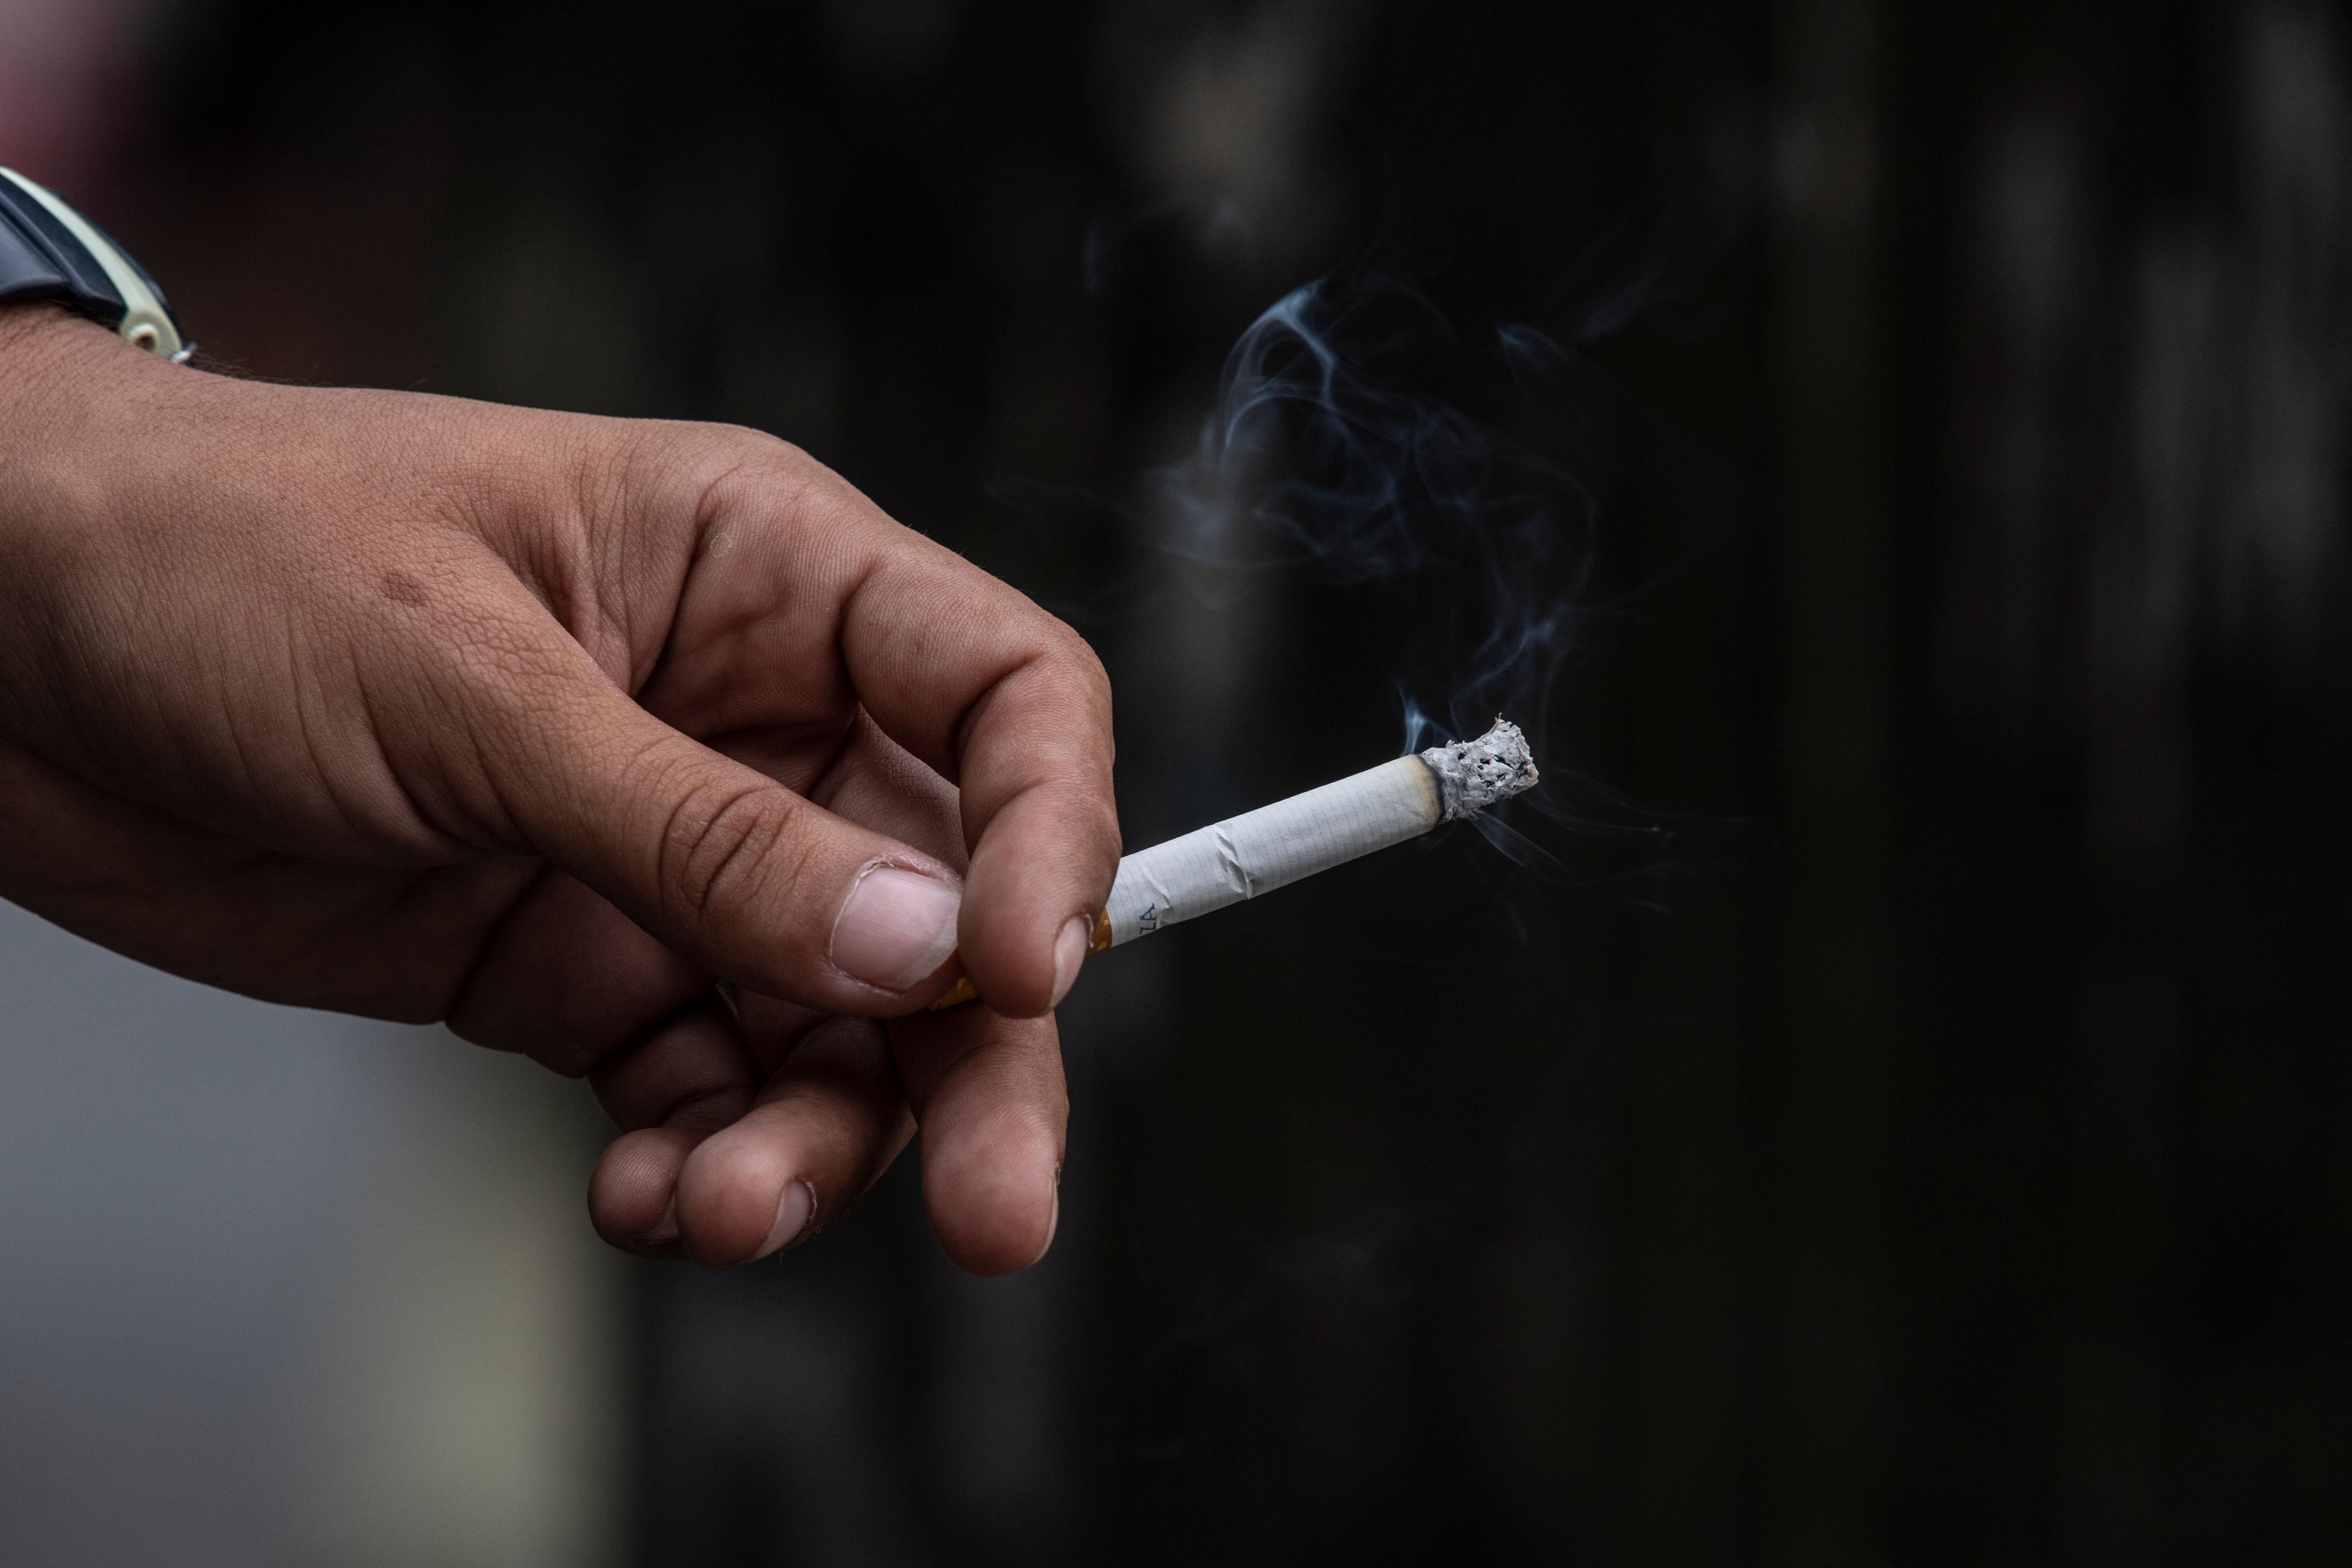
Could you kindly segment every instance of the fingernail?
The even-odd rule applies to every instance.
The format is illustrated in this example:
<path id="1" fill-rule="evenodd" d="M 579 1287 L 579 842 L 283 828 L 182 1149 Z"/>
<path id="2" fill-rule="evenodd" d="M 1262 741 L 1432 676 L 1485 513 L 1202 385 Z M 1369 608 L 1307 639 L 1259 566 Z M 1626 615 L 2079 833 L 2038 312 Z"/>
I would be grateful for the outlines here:
<path id="1" fill-rule="evenodd" d="M 1073 917 L 1062 929 L 1056 939 L 1055 949 L 1055 976 L 1052 1005 L 1058 1005 L 1074 984 L 1086 956 L 1092 923 L 1084 917 Z"/>
<path id="2" fill-rule="evenodd" d="M 754 1260 L 764 1258 L 800 1238 L 808 1228 L 814 1212 L 814 1194 L 809 1184 L 802 1179 L 788 1182 L 781 1196 L 776 1219 L 770 1234 L 754 1256 Z"/>
<path id="3" fill-rule="evenodd" d="M 830 941 L 831 959 L 845 973 L 886 990 L 902 991 L 936 971 L 955 949 L 961 899 L 957 889 L 934 879 L 884 865 L 868 869 L 858 879 L 836 920 Z"/>
<path id="4" fill-rule="evenodd" d="M 655 1226 L 639 1238 L 643 1244 L 655 1245 L 677 1239 L 680 1233 L 677 1218 L 676 1195 L 674 1192 L 661 1217 Z"/>

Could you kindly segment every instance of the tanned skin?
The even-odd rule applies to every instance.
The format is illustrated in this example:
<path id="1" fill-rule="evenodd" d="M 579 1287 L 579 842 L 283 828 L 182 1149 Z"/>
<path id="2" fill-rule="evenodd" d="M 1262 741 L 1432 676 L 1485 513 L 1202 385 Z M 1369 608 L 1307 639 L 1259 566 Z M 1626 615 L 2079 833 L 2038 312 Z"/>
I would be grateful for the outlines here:
<path id="1" fill-rule="evenodd" d="M 732 1265 L 814 1235 L 920 1133 L 924 1192 L 940 1241 L 969 1270 L 997 1274 L 1034 1262 L 1051 1242 L 1067 1108 L 1052 1009 L 1076 974 L 1073 921 L 1089 931 L 1117 868 L 1109 688 L 1086 643 L 1013 590 L 901 525 L 803 451 L 740 427 L 589 418 L 413 394 L 275 386 L 167 364 L 54 308 L 0 310 L 0 894 L 122 954 L 267 1000 L 425 1023 L 587 1079 L 621 1131 L 592 1178 L 589 1212 L 601 1236 L 633 1253 Z M 869 878 L 946 909 L 960 954 L 898 984 L 851 972 L 898 937 L 845 912 Z M 927 1014 L 924 1006 L 968 972 L 984 1004 Z"/>

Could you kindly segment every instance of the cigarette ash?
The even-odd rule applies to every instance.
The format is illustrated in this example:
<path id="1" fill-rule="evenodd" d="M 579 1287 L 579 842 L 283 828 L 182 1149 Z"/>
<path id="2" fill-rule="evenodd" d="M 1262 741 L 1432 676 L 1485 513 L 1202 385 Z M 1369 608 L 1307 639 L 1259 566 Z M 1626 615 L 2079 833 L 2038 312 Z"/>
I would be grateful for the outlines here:
<path id="1" fill-rule="evenodd" d="M 1499 711 L 1517 713 L 1540 740 L 1551 719 L 1553 679 L 1581 641 L 1599 549 L 1594 496 L 1579 476 L 1547 449 L 1565 423 L 1545 399 L 1557 348 L 1530 328 L 1461 335 L 1435 303 L 1398 281 L 1375 277 L 1307 284 L 1276 301 L 1243 334 L 1225 363 L 1217 405 L 1191 459 L 1159 475 L 1179 554 L 1240 574 L 1286 569 L 1335 586 L 1384 584 L 1402 627 L 1390 672 L 1411 715 L 1442 740 L 1468 735 Z M 1467 820 L 1517 860 L 1548 858 L 1488 811 L 1536 784 L 1532 769 L 1515 788 L 1444 795 L 1447 820 Z M 1466 781 L 1461 766 L 1431 763 L 1441 780 Z"/>
<path id="2" fill-rule="evenodd" d="M 1555 687 L 1574 657 L 1591 651 L 1603 629 L 1630 623 L 1636 600 L 1663 577 L 1632 558 L 1627 530 L 1603 527 L 1604 511 L 1631 520 L 1636 502 L 1665 517 L 1729 531 L 1721 468 L 1569 346 L 1524 323 L 1461 333 L 1438 304 L 1395 279 L 1361 276 L 1307 284 L 1275 302 L 1244 332 L 1226 360 L 1216 403 L 1191 458 L 1154 473 L 1166 549 L 1208 571 L 1236 595 L 1275 576 L 1373 589 L 1389 605 L 1400 634 L 1381 651 L 1404 710 L 1405 753 L 1470 734 L 1497 712 L 1517 715 L 1519 743 L 1551 758 L 1545 775 L 1506 770 L 1511 787 L 1458 805 L 1441 789 L 1441 806 L 1518 865 L 1579 877 L 1647 874 L 1661 867 L 1682 830 L 1575 768 L 1559 766 Z"/>
<path id="3" fill-rule="evenodd" d="M 1501 802 L 1534 787 L 1540 781 L 1529 745 L 1518 726 L 1498 717 L 1492 728 L 1477 739 L 1431 748 L 1418 753 L 1438 782 L 1444 821 L 1466 820 Z"/>

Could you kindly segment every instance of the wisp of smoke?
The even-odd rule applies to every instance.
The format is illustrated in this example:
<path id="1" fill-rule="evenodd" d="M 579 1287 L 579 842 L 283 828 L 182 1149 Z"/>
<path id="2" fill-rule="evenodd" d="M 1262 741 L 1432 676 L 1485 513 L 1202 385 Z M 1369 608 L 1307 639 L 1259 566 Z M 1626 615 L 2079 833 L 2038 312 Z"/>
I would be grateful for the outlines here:
<path id="1" fill-rule="evenodd" d="M 1394 675 L 1403 706 L 1407 750 L 1480 733 L 1500 713 L 1519 721 L 1536 744 L 1549 783 L 1524 804 L 1571 830 L 1647 834 L 1545 747 L 1556 680 L 1604 605 L 1587 602 L 1594 582 L 1599 510 L 1593 492 L 1545 448 L 1565 352 L 1532 327 L 1507 326 L 1485 343 L 1465 343 L 1433 304 L 1401 283 L 1315 284 L 1297 289 L 1263 313 L 1234 346 L 1223 372 L 1218 401 L 1192 457 L 1153 476 L 1175 525 L 1170 548 L 1205 565 L 1245 573 L 1297 572 L 1328 584 L 1402 585 L 1412 623 Z M 1516 860 L 1553 862 L 1551 855 L 1490 813 L 1479 829 Z M 1499 384 L 1503 407 L 1475 409 L 1470 401 Z M 1580 788 L 1572 808 L 1556 781 Z"/>

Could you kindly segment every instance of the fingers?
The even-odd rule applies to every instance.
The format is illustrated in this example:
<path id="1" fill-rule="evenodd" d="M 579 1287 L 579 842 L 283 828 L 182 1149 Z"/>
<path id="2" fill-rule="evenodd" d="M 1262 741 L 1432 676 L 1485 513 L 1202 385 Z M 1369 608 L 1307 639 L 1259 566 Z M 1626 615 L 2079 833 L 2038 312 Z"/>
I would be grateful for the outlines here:
<path id="1" fill-rule="evenodd" d="M 955 788 L 885 733 L 872 718 L 860 710 L 829 766 L 806 789 L 810 797 L 835 814 L 933 855 L 961 873 L 967 863 Z"/>
<path id="2" fill-rule="evenodd" d="M 906 1135 L 901 1102 L 913 1107 L 922 1124 L 924 1187 L 935 1232 L 957 1263 L 979 1274 L 1003 1274 L 1037 1260 L 1050 1243 L 1057 1215 L 1056 1188 L 1068 1110 L 1053 1020 L 1013 1020 L 979 1006 L 899 1020 L 888 1029 L 895 1076 L 842 1078 L 824 1055 L 845 1047 L 808 1011 L 753 994 L 743 999 L 750 1060 L 783 1066 L 758 1110 L 704 1146 L 666 1129 L 616 1143 L 598 1183 L 614 1216 L 634 1182 L 625 1224 L 710 1263 L 757 1258 L 815 1230 L 886 1165 Z M 864 721 L 809 792 L 845 814 L 921 846 L 953 849 L 954 796 L 944 782 Z M 625 1068 L 600 1076 L 600 1092 L 623 1125 L 655 1125 L 700 1086 L 740 1084 L 744 1060 L 706 1043 L 701 1062 L 685 1059 L 701 1035 L 644 1049 Z M 888 1115 L 873 1095 L 898 1096 Z M 870 1053 L 872 1034 L 848 1037 Z M 671 1182 L 680 1182 L 677 1205 L 667 1200 Z"/>
<path id="3" fill-rule="evenodd" d="M 710 1134 L 736 1121 L 751 1106 L 762 1077 L 730 1014 L 714 1001 L 693 1008 L 654 1028 L 641 1044 L 606 1062 L 590 1080 L 601 1103 L 625 1132 L 607 1148 L 590 1180 L 589 1206 L 593 1226 L 607 1243 L 648 1258 L 684 1257 L 675 1202 L 678 1176 L 694 1148 Z"/>
<path id="4" fill-rule="evenodd" d="M 844 648 L 862 700 L 882 727 L 959 785 L 961 813 L 971 857 L 959 936 L 963 966 L 983 999 L 1003 1014 L 1030 1017 L 1050 1011 L 1074 984 L 1095 915 L 1108 897 L 1120 850 L 1110 773 L 1113 753 L 1108 683 L 1097 658 L 1076 635 L 1016 594 L 942 550 L 878 574 L 854 603 L 845 626 Z M 964 598 L 965 613 L 940 617 L 919 607 L 926 598 Z"/>
<path id="5" fill-rule="evenodd" d="M 733 1017 L 717 1005 L 694 1009 L 595 1076 L 598 1096 L 626 1132 L 608 1148 L 590 1183 L 591 1220 L 606 1241 L 646 1257 L 686 1257 L 713 1268 L 761 1258 L 817 1233 L 879 1177 L 913 1131 L 878 1026 L 861 1018 L 814 1019 L 800 1009 L 750 997 L 745 1023 L 768 1047 L 755 1049 Z M 758 1059 L 772 1051 L 779 1063 L 763 1076 Z"/>
<path id="6" fill-rule="evenodd" d="M 1040 1260 L 1051 1244 L 1058 1218 L 1058 1181 L 1065 1150 L 1068 1104 L 1054 1018 L 1012 1019 L 974 1005 L 941 1014 L 902 1017 L 886 1025 L 900 1081 L 920 1126 L 924 1194 L 934 1233 L 952 1259 L 970 1272 L 992 1276 L 1013 1271 Z"/>
<path id="7" fill-rule="evenodd" d="M 976 1006 L 904 1019 L 888 1026 L 899 1079 L 920 1121 L 926 1196 L 935 1232 L 958 1263 L 977 1273 L 999 1275 L 1037 1260 L 1050 1243 L 1057 1213 L 1056 1184 L 1066 1129 L 1067 1103 L 1054 1019 L 1014 1020 Z M 814 790 L 831 808 L 923 847 L 936 849 L 956 828 L 955 795 L 936 774 L 862 719 L 837 762 Z"/>
<path id="8" fill-rule="evenodd" d="M 604 679 L 572 645 L 541 650 L 565 676 L 493 687 L 494 794 L 528 843 L 701 967 L 754 989 L 828 1011 L 877 1016 L 918 1007 L 947 987 L 959 930 L 961 880 L 939 859 L 835 815 L 760 773 L 674 731 Z"/>
<path id="9" fill-rule="evenodd" d="M 564 873 L 548 871 L 492 933 L 448 1020 L 459 1037 L 489 1047 L 520 1052 L 568 1077 L 586 1073 L 607 1054 L 709 990 L 711 973 L 656 939 L 595 891 Z M 838 735 L 820 749 L 772 731 L 721 739 L 725 752 L 767 774 L 801 784 L 802 793 L 838 816 L 960 866 L 962 857 L 953 790 L 859 714 L 845 742 Z M 812 763 L 814 750 L 830 761 Z"/>
<path id="10" fill-rule="evenodd" d="M 591 1176 L 589 1200 L 592 1226 L 606 1243 L 641 1257 L 669 1259 L 685 1257 L 674 1205 L 677 1177 L 698 1138 L 682 1128 L 643 1129 L 622 1136 L 608 1146 Z"/>
<path id="11" fill-rule="evenodd" d="M 964 966 L 984 998 L 1007 1015 L 1042 1015 L 1066 992 L 1115 869 L 1119 847 L 1111 789 L 1112 743 L 1108 681 L 1084 640 L 1011 588 L 888 519 L 837 477 L 786 447 L 734 451 L 732 468 L 709 489 L 701 550 L 685 585 L 661 669 L 643 692 L 647 706 L 696 735 L 807 721 L 828 705 L 842 715 L 860 702 L 886 732 L 960 789 L 961 820 L 971 859 L 957 931 Z"/>
<path id="12" fill-rule="evenodd" d="M 701 1142 L 688 1157 L 677 1179 L 677 1215 L 687 1256 L 711 1267 L 761 1258 L 816 1234 L 878 1178 L 912 1132 L 878 1026 L 866 1019 L 835 1018 L 819 1023 L 800 1037 L 745 1116 Z"/>
<path id="13" fill-rule="evenodd" d="M 1056 1229 L 1067 1104 L 1053 1020 L 1009 1020 L 979 1005 L 881 1025 L 855 1018 L 821 1018 L 764 998 L 746 997 L 743 1025 L 716 1005 L 693 1008 L 599 1070 L 592 1080 L 605 1109 L 626 1131 L 608 1148 L 591 1182 L 591 1219 L 606 1241 L 644 1257 L 686 1257 L 715 1268 L 762 1258 L 817 1234 L 889 1166 L 920 1119 L 924 1194 L 936 1237 L 958 1265 L 979 1275 L 1002 1275 L 1039 1260 Z"/>
<path id="14" fill-rule="evenodd" d="M 517 903 L 494 931 L 447 1018 L 448 1026 L 462 1038 L 488 1047 L 521 1053 L 564 1076 L 580 1076 L 650 1025 L 709 992 L 711 977 L 706 970 L 656 940 L 601 896 L 571 876 L 550 869 Z"/>

